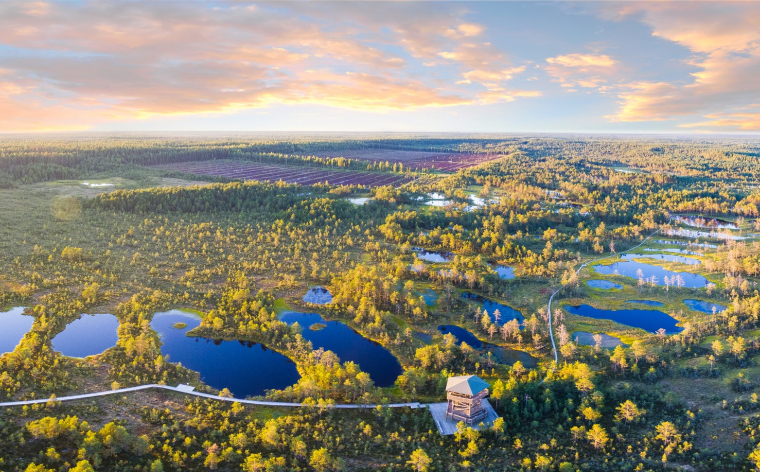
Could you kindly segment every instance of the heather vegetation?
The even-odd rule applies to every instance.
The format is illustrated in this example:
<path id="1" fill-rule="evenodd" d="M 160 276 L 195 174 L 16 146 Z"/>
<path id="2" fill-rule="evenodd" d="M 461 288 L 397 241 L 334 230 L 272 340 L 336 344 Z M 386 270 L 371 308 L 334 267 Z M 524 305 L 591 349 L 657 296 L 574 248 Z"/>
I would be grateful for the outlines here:
<path id="1" fill-rule="evenodd" d="M 700 470 L 753 470 L 760 467 L 759 429 L 760 347 L 760 238 L 759 143 L 748 140 L 690 141 L 663 138 L 399 137 L 265 139 L 241 136 L 161 138 L 150 137 L 6 138 L 0 143 L 0 327 L 6 309 L 23 306 L 34 324 L 13 349 L 0 355 L 0 401 L 50 399 L 46 404 L 0 409 L 0 471 L 303 470 L 663 470 L 682 466 Z M 207 384 L 205 375 L 172 360 L 151 324 L 156 313 L 182 308 L 201 317 L 189 334 L 201 343 L 232 341 L 265 346 L 295 363 L 299 380 L 286 388 L 269 388 L 262 399 L 305 403 L 299 408 L 249 406 L 152 391 L 59 403 L 55 397 L 152 383 L 187 384 L 214 395 L 237 396 L 235 391 Z M 442 402 L 447 377 L 475 373 L 490 384 L 490 401 L 502 419 L 479 430 L 461 425 L 454 436 L 441 436 L 426 409 L 384 407 L 395 402 Z M 310 171 L 390 176 L 397 185 L 316 183 L 312 185 L 220 177 L 211 171 L 219 160 Z M 84 313 L 112 313 L 119 319 L 118 342 L 100 354 L 85 358 L 66 357 L 54 349 L 51 341 Z M 368 367 L 322 345 L 338 325 L 378 344 L 401 364 L 401 374 L 390 386 L 376 380 Z M 293 312 L 321 314 L 322 320 L 309 326 L 286 322 L 282 315 Z M 323 286 L 331 302 L 304 301 L 303 294 Z M 189 174 L 174 167 L 200 161 L 210 173 Z M 657 311 L 673 325 L 641 325 Z M 471 340 L 444 333 L 446 325 L 469 331 Z M 365 410 L 336 409 L 339 404 L 379 405 Z M 601 316 L 572 314 L 590 304 Z M 688 286 L 689 274 L 705 278 L 700 286 Z M 624 263 L 641 268 L 626 276 Z M 549 297 L 561 286 L 549 314 Z M 620 312 L 636 312 L 623 324 Z"/>

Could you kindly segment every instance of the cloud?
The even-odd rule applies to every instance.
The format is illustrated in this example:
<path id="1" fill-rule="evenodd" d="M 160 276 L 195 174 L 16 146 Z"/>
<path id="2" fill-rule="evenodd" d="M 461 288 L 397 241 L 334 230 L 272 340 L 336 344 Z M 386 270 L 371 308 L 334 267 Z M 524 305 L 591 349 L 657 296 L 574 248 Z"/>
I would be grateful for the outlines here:
<path id="1" fill-rule="evenodd" d="M 748 112 L 722 113 L 704 115 L 707 120 L 700 122 L 679 125 L 682 127 L 689 128 L 705 127 L 714 128 L 725 128 L 727 127 L 745 131 L 760 131 L 760 111 Z M 760 108 L 756 105 L 751 108 Z"/>
<path id="2" fill-rule="evenodd" d="M 503 102 L 511 102 L 518 98 L 533 98 L 543 96 L 542 92 L 533 90 L 513 90 L 509 91 L 501 88 L 493 88 L 478 94 L 478 99 L 481 103 L 488 104 Z"/>
<path id="3" fill-rule="evenodd" d="M 760 96 L 760 5 L 754 2 L 680 2 L 674 3 L 654 2 L 608 6 L 602 14 L 608 18 L 619 19 L 634 15 L 652 28 L 652 35 L 681 45 L 692 54 L 684 63 L 695 69 L 687 82 L 631 82 L 621 89 L 619 112 L 608 117 L 611 121 L 654 121 L 686 117 L 701 116 L 708 119 L 693 124 L 699 126 L 733 127 L 740 130 L 757 129 L 757 116 L 738 111 Z"/>
<path id="4" fill-rule="evenodd" d="M 478 91 L 462 86 L 505 82 L 524 69 L 512 66 L 505 53 L 483 39 L 485 27 L 467 20 L 467 11 L 460 6 L 444 4 L 433 10 L 422 4 L 358 2 L 318 3 L 305 2 L 260 4 L 184 2 L 0 2 L 0 84 L 0 123 L 5 131 L 65 127 L 67 122 L 77 129 L 105 121 L 180 114 L 221 113 L 276 104 L 315 104 L 379 112 L 491 102 L 494 98 L 481 99 Z M 424 65 L 434 70 L 432 74 L 421 75 L 416 68 Z"/>
<path id="5" fill-rule="evenodd" d="M 597 88 L 608 81 L 607 77 L 615 73 L 618 62 L 607 55 L 575 53 L 546 58 L 547 65 L 543 69 L 551 76 L 553 81 L 558 83 L 563 87 L 570 89 L 574 87 Z"/>
<path id="6" fill-rule="evenodd" d="M 550 64 L 566 67 L 579 68 L 586 69 L 598 67 L 608 68 L 609 67 L 613 67 L 618 62 L 605 55 L 583 54 L 576 53 L 574 54 L 562 55 L 555 57 L 545 59 Z"/>

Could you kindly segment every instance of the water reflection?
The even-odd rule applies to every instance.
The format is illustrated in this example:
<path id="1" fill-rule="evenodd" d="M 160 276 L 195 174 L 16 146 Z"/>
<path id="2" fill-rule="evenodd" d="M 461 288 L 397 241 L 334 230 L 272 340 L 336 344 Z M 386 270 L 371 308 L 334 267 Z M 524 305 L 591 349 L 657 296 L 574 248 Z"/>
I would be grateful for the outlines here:
<path id="1" fill-rule="evenodd" d="M 262 396 L 270 389 L 283 389 L 296 383 L 300 377 L 294 362 L 284 355 L 269 349 L 263 344 L 241 341 L 230 341 L 212 340 L 207 338 L 186 336 L 188 332 L 201 324 L 199 315 L 178 310 L 172 310 L 168 312 L 156 313 L 150 325 L 160 336 L 162 343 L 161 352 L 169 357 L 170 362 L 180 363 L 186 368 L 199 372 L 202 380 L 211 387 L 218 389 L 228 388 L 236 397 Z"/>
<path id="2" fill-rule="evenodd" d="M 666 334 L 672 334 L 681 332 L 684 329 L 677 326 L 678 320 L 663 312 L 654 310 L 631 309 L 615 310 L 601 309 L 586 304 L 578 306 L 565 305 L 564 307 L 570 314 L 597 319 L 608 319 L 624 325 L 640 328 L 653 333 L 657 332 L 660 329 L 665 329 Z"/>
<path id="3" fill-rule="evenodd" d="M 308 290 L 306 294 L 303 297 L 303 301 L 309 303 L 322 305 L 331 303 L 333 299 L 332 295 L 328 289 L 320 286 L 318 286 Z"/>
<path id="4" fill-rule="evenodd" d="M 65 356 L 81 358 L 99 354 L 116 345 L 118 338 L 118 331 L 119 321 L 113 314 L 83 314 L 80 318 L 70 323 L 65 330 L 54 337 L 51 343 L 54 350 L 61 352 Z"/>
<path id="5" fill-rule="evenodd" d="M 24 314 L 25 307 L 15 307 L 5 312 L 0 312 L 0 354 L 13 351 L 24 336 L 32 327 L 34 320 L 33 316 Z"/>
<path id="6" fill-rule="evenodd" d="M 314 349 L 322 348 L 333 352 L 340 358 L 341 362 L 352 361 L 359 365 L 362 371 L 370 375 L 376 386 L 385 387 L 393 385 L 399 375 L 404 372 L 397 358 L 381 345 L 364 337 L 340 321 L 325 321 L 319 314 L 288 311 L 280 314 L 280 320 L 289 324 L 297 322 L 303 329 L 302 334 L 304 338 L 311 342 Z M 321 328 L 315 330 L 315 326 Z"/>
<path id="7" fill-rule="evenodd" d="M 668 277 L 669 285 L 678 286 L 682 286 L 692 288 L 701 288 L 706 286 L 710 281 L 703 276 L 698 274 L 686 272 L 677 272 L 668 270 L 660 266 L 624 259 L 625 260 L 608 265 L 597 264 L 591 267 L 598 273 L 604 275 L 622 275 L 636 279 L 643 278 L 647 283 L 661 286 L 665 286 L 665 278 Z"/>

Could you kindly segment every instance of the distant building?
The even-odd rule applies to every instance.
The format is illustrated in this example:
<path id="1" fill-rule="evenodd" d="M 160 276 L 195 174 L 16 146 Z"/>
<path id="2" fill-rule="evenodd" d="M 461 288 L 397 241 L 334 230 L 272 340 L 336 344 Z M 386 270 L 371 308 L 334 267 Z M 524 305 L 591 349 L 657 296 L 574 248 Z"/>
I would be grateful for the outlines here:
<path id="1" fill-rule="evenodd" d="M 477 376 L 473 375 L 463 376 L 452 377 L 448 379 L 446 388 L 448 404 L 446 414 L 446 420 L 463 421 L 468 425 L 477 424 L 486 418 L 489 414 L 483 404 L 483 400 L 489 393 L 489 384 Z"/>

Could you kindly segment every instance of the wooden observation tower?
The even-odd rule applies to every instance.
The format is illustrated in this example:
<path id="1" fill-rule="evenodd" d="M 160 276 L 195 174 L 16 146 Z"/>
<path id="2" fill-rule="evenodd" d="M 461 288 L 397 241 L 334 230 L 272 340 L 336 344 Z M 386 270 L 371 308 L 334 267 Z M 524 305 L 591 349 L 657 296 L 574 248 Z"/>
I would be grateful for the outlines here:
<path id="1" fill-rule="evenodd" d="M 446 387 L 448 403 L 446 414 L 446 420 L 450 419 L 454 421 L 462 421 L 469 425 L 476 424 L 485 419 L 489 414 L 482 404 L 483 399 L 489 394 L 489 384 L 477 376 L 471 375 L 448 378 Z"/>

